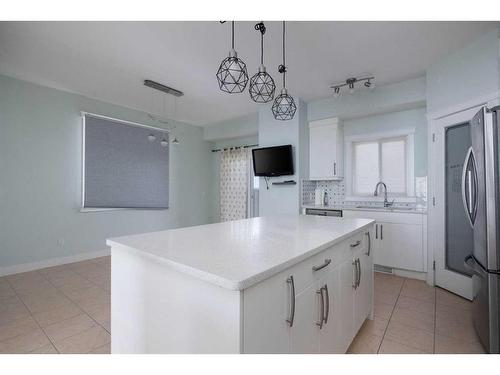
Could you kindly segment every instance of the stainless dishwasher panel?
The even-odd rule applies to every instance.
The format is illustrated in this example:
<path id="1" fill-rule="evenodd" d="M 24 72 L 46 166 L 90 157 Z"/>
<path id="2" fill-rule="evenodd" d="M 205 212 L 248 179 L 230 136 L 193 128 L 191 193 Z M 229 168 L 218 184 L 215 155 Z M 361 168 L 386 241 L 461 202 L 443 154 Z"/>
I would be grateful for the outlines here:
<path id="1" fill-rule="evenodd" d="M 306 215 L 312 215 L 325 216 L 342 217 L 343 215 L 342 210 L 330 209 L 308 209 L 310 208 L 306 209 Z"/>

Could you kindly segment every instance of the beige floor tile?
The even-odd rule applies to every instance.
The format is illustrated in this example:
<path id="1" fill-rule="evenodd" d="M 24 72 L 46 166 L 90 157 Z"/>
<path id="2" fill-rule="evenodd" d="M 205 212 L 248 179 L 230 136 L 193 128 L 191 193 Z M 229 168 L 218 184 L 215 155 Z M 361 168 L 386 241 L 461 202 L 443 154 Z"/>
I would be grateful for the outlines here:
<path id="1" fill-rule="evenodd" d="M 100 322 L 101 326 L 109 333 L 111 333 L 111 320 L 107 320 L 107 321 Z"/>
<path id="2" fill-rule="evenodd" d="M 30 354 L 58 354 L 57 350 L 56 350 L 52 344 L 48 344 L 44 346 L 34 350 L 35 351 L 31 351 Z"/>
<path id="3" fill-rule="evenodd" d="M 380 302 L 379 303 L 376 299 L 374 302 L 374 316 L 380 318 L 388 320 L 391 316 L 392 312 L 394 308 L 392 305 Z"/>
<path id="4" fill-rule="evenodd" d="M 45 311 L 51 310 L 58 307 L 72 303 L 65 295 L 60 292 L 50 292 L 42 293 L 33 295 L 21 296 L 21 298 L 25 304 L 32 314 Z"/>
<path id="5" fill-rule="evenodd" d="M 87 310 L 92 308 L 92 307 L 97 305 L 101 306 L 105 306 L 110 304 L 111 298 L 110 293 L 103 290 L 102 291 L 102 292 L 98 294 L 91 296 L 87 296 L 78 300 L 77 303 L 83 310 Z"/>
<path id="6" fill-rule="evenodd" d="M 485 353 L 483 348 L 479 341 L 471 342 L 463 341 L 437 334 L 436 333 L 435 340 L 435 353 L 440 354 L 478 354 Z"/>
<path id="7" fill-rule="evenodd" d="M 111 354 L 111 344 L 109 343 L 106 344 L 101 346 L 94 349 L 89 352 L 91 354 Z"/>
<path id="8" fill-rule="evenodd" d="M 399 276 L 388 275 L 380 273 L 375 273 L 374 278 L 374 286 L 375 290 L 383 292 L 390 294 L 394 294 L 398 295 L 400 293 L 402 286 L 404 282 L 404 278 L 398 277 Z"/>
<path id="9" fill-rule="evenodd" d="M 0 300 L 0 325 L 2 325 L 15 320 L 29 317 L 30 315 L 29 311 L 22 302 L 17 296 L 12 296 Z"/>
<path id="10" fill-rule="evenodd" d="M 404 345 L 415 348 L 428 353 L 433 353 L 434 336 L 433 332 L 429 332 L 424 330 L 396 322 L 391 319 L 389 325 L 385 334 L 384 339 L 389 339 Z"/>
<path id="11" fill-rule="evenodd" d="M 97 286 L 90 281 L 75 273 L 75 278 L 68 280 L 63 284 L 58 286 L 58 289 L 63 293 L 70 298 L 80 295 L 82 290 L 90 288 Z"/>
<path id="12" fill-rule="evenodd" d="M 429 354 L 425 352 L 416 348 L 405 345 L 395 341 L 388 338 L 384 338 L 382 342 L 378 353 L 381 354 Z"/>
<path id="13" fill-rule="evenodd" d="M 93 284 L 85 288 L 77 289 L 73 290 L 65 293 L 67 297 L 76 302 L 86 299 L 96 299 L 102 297 L 106 292 L 100 287 L 92 283 Z"/>
<path id="14" fill-rule="evenodd" d="M 463 341 L 467 341 L 472 342 L 477 341 L 477 335 L 473 326 L 473 322 L 469 312 L 461 309 L 455 309 L 455 314 L 451 314 L 449 311 L 445 312 L 438 310 L 436 314 L 436 333 Z"/>
<path id="15" fill-rule="evenodd" d="M 14 320 L 10 322 L 0 325 L 0 342 L 9 339 L 13 338 L 20 335 L 28 333 L 35 330 L 39 327 L 36 322 L 32 317 L 28 316 L 29 317 Z"/>
<path id="16" fill-rule="evenodd" d="M 2 280 L 0 277 L 0 300 L 2 300 L 4 298 L 15 296 L 15 292 L 11 287 L 9 283 L 6 280 Z"/>
<path id="17" fill-rule="evenodd" d="M 469 310 L 472 308 L 472 303 L 468 300 L 445 290 L 440 288 L 436 288 L 436 305 L 446 305 L 451 307 Z"/>
<path id="18" fill-rule="evenodd" d="M 109 333 L 99 326 L 94 327 L 81 333 L 59 341 L 55 342 L 56 347 L 60 353 L 87 353 L 106 344 L 111 342 L 111 338 Z"/>
<path id="19" fill-rule="evenodd" d="M 51 267 L 49 267 L 38 270 L 39 273 L 45 276 L 47 274 L 52 273 L 56 273 L 67 270 L 70 270 L 70 268 L 68 264 L 62 264 L 64 265 L 59 265 Z"/>
<path id="20" fill-rule="evenodd" d="M 89 317 L 85 314 L 81 314 L 73 317 L 45 327 L 44 330 L 48 337 L 53 341 L 59 341 L 64 339 L 81 333 L 91 328 L 96 326 L 96 323 Z"/>
<path id="21" fill-rule="evenodd" d="M 381 340 L 382 342 L 382 337 L 363 332 L 360 331 L 353 341 L 348 349 L 347 354 L 376 354 L 378 350 Z"/>
<path id="22" fill-rule="evenodd" d="M 45 311 L 33 314 L 33 316 L 38 323 L 39 323 L 41 327 L 45 327 L 52 324 L 60 322 L 78 315 L 82 313 L 82 311 L 75 303 L 69 303 L 50 310 Z"/>
<path id="23" fill-rule="evenodd" d="M 18 353 L 26 353 L 31 352 L 46 345 L 50 343 L 47 337 L 40 328 L 37 329 L 26 334 L 20 335 L 15 337 L 11 339 L 0 342 L 0 353 L 9 353 L 13 354 Z"/>
<path id="24" fill-rule="evenodd" d="M 92 318 L 100 324 L 102 324 L 110 320 L 111 312 L 110 313 L 111 307 L 110 303 L 102 304 L 99 303 L 97 304 L 86 306 L 84 307 L 84 311 Z"/>
<path id="25" fill-rule="evenodd" d="M 378 317 L 374 317 L 374 320 L 366 319 L 363 325 L 360 330 L 360 332 L 365 332 L 372 335 L 383 337 L 389 322 L 387 319 L 385 319 Z"/>
<path id="26" fill-rule="evenodd" d="M 401 295 L 428 302 L 434 303 L 435 299 L 435 288 L 428 285 L 423 281 L 417 280 L 406 279 L 401 291 Z"/>
<path id="27" fill-rule="evenodd" d="M 374 299 L 378 302 L 380 302 L 394 306 L 395 305 L 399 295 L 399 293 L 389 293 L 379 289 L 375 288 L 374 293 Z"/>
<path id="28" fill-rule="evenodd" d="M 427 331 L 434 332 L 434 314 L 427 314 L 397 307 L 396 306 L 393 313 L 391 318 L 391 322 L 396 322 Z"/>
<path id="29" fill-rule="evenodd" d="M 31 283 L 26 282 L 26 283 L 15 285 L 13 285 L 13 288 L 18 295 L 36 295 L 42 293 L 47 293 L 51 291 L 56 291 L 55 287 L 48 281 L 44 279 L 45 280 L 39 281 L 34 281 Z"/>
<path id="30" fill-rule="evenodd" d="M 396 307 L 418 312 L 425 314 L 432 315 L 435 313 L 435 306 L 434 302 L 429 302 L 410 297 L 401 295 L 398 299 Z"/>

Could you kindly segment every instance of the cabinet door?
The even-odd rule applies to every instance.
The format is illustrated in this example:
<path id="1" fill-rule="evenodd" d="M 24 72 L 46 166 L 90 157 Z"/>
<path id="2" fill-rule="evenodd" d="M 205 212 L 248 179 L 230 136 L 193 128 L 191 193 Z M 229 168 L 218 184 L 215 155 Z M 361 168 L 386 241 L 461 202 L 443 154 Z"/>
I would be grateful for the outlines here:
<path id="1" fill-rule="evenodd" d="M 354 320 L 353 316 L 354 310 L 354 267 L 352 259 L 349 259 L 341 264 L 339 268 L 339 290 L 340 298 L 339 305 L 340 305 L 338 317 L 340 324 L 338 332 L 340 352 L 345 353 L 351 342 L 354 336 Z"/>
<path id="2" fill-rule="evenodd" d="M 244 310 L 243 314 L 244 318 L 244 336 L 243 352 L 248 353 L 289 353 L 289 341 L 290 327 L 286 320 L 290 318 L 291 312 L 293 293 L 293 289 L 291 283 L 287 282 L 289 275 L 281 273 L 263 282 L 244 290 Z"/>
<path id="3" fill-rule="evenodd" d="M 341 153 L 343 152 L 342 145 L 342 135 L 337 119 L 328 119 L 310 123 L 310 179 L 327 179 L 338 178 L 342 176 L 342 162 Z"/>
<path id="4" fill-rule="evenodd" d="M 357 332 L 364 322 L 370 313 L 372 305 L 373 291 L 373 265 L 371 259 L 371 252 L 368 256 L 368 249 L 356 253 L 355 260 L 358 260 L 358 286 L 355 290 L 354 305 L 354 331 Z"/>
<path id="5" fill-rule="evenodd" d="M 387 223 L 382 222 L 378 223 L 379 231 L 378 235 L 379 239 L 376 251 L 376 256 L 375 263 L 391 267 L 424 272 L 424 257 L 423 250 L 422 225 Z"/>
<path id="6" fill-rule="evenodd" d="M 327 287 L 327 294 L 325 290 L 324 293 L 327 305 L 328 315 L 327 320 L 320 331 L 320 342 L 319 347 L 320 353 L 327 354 L 341 354 L 345 352 L 344 345 L 339 334 L 341 327 L 344 323 L 340 315 L 342 306 L 340 295 L 340 269 L 337 267 L 320 280 L 319 285 L 321 287 Z"/>
<path id="7" fill-rule="evenodd" d="M 313 354 L 319 352 L 319 328 L 316 323 L 320 321 L 321 311 L 320 296 L 318 293 L 319 288 L 316 282 L 296 296 L 295 305 L 295 314 L 294 323 L 290 330 L 290 352 L 294 354 Z"/>

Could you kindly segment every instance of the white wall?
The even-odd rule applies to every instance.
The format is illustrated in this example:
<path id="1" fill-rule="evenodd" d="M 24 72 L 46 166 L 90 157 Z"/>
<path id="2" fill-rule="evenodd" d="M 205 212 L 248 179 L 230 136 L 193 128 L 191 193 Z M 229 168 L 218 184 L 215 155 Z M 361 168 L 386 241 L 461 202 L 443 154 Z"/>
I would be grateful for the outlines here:
<path id="1" fill-rule="evenodd" d="M 257 112 L 250 115 L 232 119 L 220 122 L 204 127 L 204 139 L 208 141 L 216 141 L 246 137 L 257 136 L 258 132 L 258 123 L 259 117 Z"/>
<path id="2" fill-rule="evenodd" d="M 486 34 L 474 42 L 441 60 L 427 70 L 426 78 L 427 86 L 427 106 L 430 117 L 435 118 L 441 115 L 449 114 L 452 108 L 469 102 L 473 105 L 481 104 L 480 98 L 498 96 L 500 88 L 500 64 L 499 31 L 495 30 Z"/>
<path id="3" fill-rule="evenodd" d="M 178 123 L 172 134 L 180 140 L 180 144 L 171 149 L 170 162 L 170 208 L 166 210 L 127 210 L 83 213 L 79 211 L 81 200 L 81 110 L 156 126 L 163 126 L 150 120 L 145 113 L 6 77 L 0 75 L 0 268 L 50 259 L 88 253 L 105 249 L 105 239 L 109 237 L 207 223 L 214 220 L 214 209 L 210 143 L 203 140 L 202 128 Z"/>
<path id="4" fill-rule="evenodd" d="M 300 211 L 300 180 L 308 175 L 308 164 L 304 161 L 308 160 L 308 135 L 306 119 L 307 119 L 307 105 L 298 98 L 294 98 L 298 107 L 294 119 L 287 121 L 279 121 L 274 119 L 270 106 L 262 106 L 259 112 L 259 147 L 264 147 L 291 144 L 293 148 L 294 162 L 294 175 L 271 178 L 269 182 L 269 191 L 266 187 L 266 183 L 262 177 L 259 186 L 259 216 L 282 214 L 298 214 Z M 297 185 L 273 186 L 272 181 L 283 181 L 285 180 L 295 180 Z"/>

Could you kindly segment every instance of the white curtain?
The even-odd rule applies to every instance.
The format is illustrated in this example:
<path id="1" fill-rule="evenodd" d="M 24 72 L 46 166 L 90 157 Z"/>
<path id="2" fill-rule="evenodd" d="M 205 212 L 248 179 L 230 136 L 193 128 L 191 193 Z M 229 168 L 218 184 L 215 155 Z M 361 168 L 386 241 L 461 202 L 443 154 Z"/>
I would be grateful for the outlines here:
<path id="1" fill-rule="evenodd" d="M 237 148 L 235 149 L 229 149 L 221 151 L 220 156 L 220 217 L 221 221 L 225 221 L 242 219 L 248 217 L 250 208 L 249 201 L 249 192 L 251 168 L 251 151 L 247 148 Z"/>

